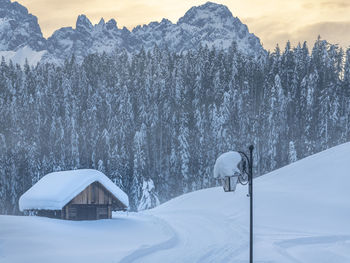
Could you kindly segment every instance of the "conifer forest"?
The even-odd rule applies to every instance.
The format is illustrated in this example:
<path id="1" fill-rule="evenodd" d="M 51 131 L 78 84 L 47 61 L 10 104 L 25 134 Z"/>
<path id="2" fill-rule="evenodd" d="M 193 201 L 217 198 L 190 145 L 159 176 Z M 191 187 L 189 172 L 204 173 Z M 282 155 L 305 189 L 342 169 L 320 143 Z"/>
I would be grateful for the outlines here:
<path id="1" fill-rule="evenodd" d="M 196 50 L 180 53 L 174 53 L 156 46 L 150 51 L 141 50 L 135 54 L 120 50 L 110 54 L 95 54 L 87 56 L 82 63 L 78 63 L 73 56 L 62 65 L 42 64 L 32 67 L 27 64 L 23 67 L 2 61 L 0 67 L 0 199 L 0 214 L 19 214 L 18 198 L 43 176 L 53 171 L 87 168 L 99 169 L 129 195 L 132 210 L 136 210 L 142 197 L 145 182 L 154 182 L 153 200 L 163 202 L 181 194 L 220 184 L 211 176 L 215 160 L 222 153 L 229 150 L 245 150 L 249 144 L 255 144 L 254 173 L 258 176 L 315 153 L 350 140 L 350 49 L 346 51 L 319 38 L 310 48 L 306 43 L 293 47 L 289 43 L 261 57 L 248 57 L 240 53 L 234 42 L 228 50 L 217 50 L 204 46 Z"/>

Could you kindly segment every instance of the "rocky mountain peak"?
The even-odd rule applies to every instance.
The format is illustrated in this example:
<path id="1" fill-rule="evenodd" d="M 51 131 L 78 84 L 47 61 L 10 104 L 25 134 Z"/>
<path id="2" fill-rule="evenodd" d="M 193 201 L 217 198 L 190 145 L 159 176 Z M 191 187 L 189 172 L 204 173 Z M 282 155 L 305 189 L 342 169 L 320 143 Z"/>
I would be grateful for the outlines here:
<path id="1" fill-rule="evenodd" d="M 76 25 L 76 29 L 80 31 L 84 30 L 88 30 L 88 31 L 92 30 L 93 26 L 91 22 L 87 17 L 86 15 L 79 15 L 77 19 Z"/>
<path id="2" fill-rule="evenodd" d="M 179 19 L 178 24 L 184 24 L 184 23 L 200 27 L 207 23 L 222 23 L 229 19 L 233 20 L 234 18 L 230 10 L 224 5 L 218 4 L 212 2 L 208 2 L 202 5 L 193 7 L 188 11 L 187 11 L 183 17 Z"/>
<path id="3" fill-rule="evenodd" d="M 104 18 L 101 18 L 98 24 L 98 26 L 102 26 L 105 25 L 105 21 Z"/>
<path id="4" fill-rule="evenodd" d="M 248 28 L 238 18 L 233 16 L 229 9 L 223 5 L 210 2 L 192 8 L 175 24 L 167 19 L 163 19 L 159 22 L 152 22 L 147 25 L 139 26 L 130 31 L 126 28 L 119 29 L 115 20 L 111 19 L 107 22 L 102 18 L 98 24 L 93 25 L 86 15 L 80 15 L 77 19 L 75 28 L 67 27 L 56 30 L 47 41 L 43 37 L 36 17 L 28 13 L 28 9 L 17 3 L 12 3 L 8 0 L 0 0 L 0 51 L 16 51 L 28 46 L 35 51 L 48 51 L 41 57 L 41 61 L 61 63 L 67 58 L 74 54 L 78 61 L 82 61 L 84 57 L 92 53 L 113 52 L 117 49 L 124 49 L 131 53 L 139 51 L 142 47 L 146 50 L 151 50 L 156 45 L 161 48 L 167 48 L 171 51 L 179 53 L 193 49 L 197 49 L 202 45 L 227 50 L 233 42 L 237 42 L 237 49 L 246 55 L 257 57 L 266 53 L 257 37 L 249 32 Z"/>
<path id="5" fill-rule="evenodd" d="M 117 23 L 115 19 L 111 19 L 106 23 L 106 27 L 108 30 L 117 29 Z"/>
<path id="6" fill-rule="evenodd" d="M 43 37 L 37 18 L 31 14 L 29 14 L 27 9 L 23 6 L 16 2 L 11 3 L 9 0 L 0 0 L 0 50 L 5 51 L 15 51 L 23 47 L 27 46 L 36 51 L 42 50 L 46 48 L 46 41 Z"/>

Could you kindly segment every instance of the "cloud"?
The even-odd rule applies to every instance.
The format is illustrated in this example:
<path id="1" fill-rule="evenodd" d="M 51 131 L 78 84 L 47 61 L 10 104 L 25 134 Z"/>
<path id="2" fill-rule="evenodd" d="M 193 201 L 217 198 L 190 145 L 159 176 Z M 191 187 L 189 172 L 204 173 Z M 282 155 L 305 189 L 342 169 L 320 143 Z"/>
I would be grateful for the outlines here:
<path id="1" fill-rule="evenodd" d="M 292 34 L 295 35 L 295 38 L 308 40 L 309 42 L 314 41 L 317 37 L 319 35 L 324 39 L 333 44 L 338 44 L 346 49 L 350 43 L 350 21 L 345 21 L 337 22 L 327 21 L 313 24 L 300 28 Z"/>
<path id="2" fill-rule="evenodd" d="M 320 6 L 323 8 L 334 8 L 338 9 L 349 8 L 350 6 L 350 2 L 348 0 L 344 1 L 345 0 L 339 0 L 337 1 L 325 1 L 320 3 Z"/>
<path id="3" fill-rule="evenodd" d="M 311 49 L 319 34 L 324 39 L 333 44 L 338 44 L 344 48 L 347 48 L 350 44 L 350 21 L 325 21 L 303 25 L 302 23 L 296 23 L 291 19 L 283 19 L 264 16 L 257 18 L 249 18 L 243 19 L 243 22 L 248 24 L 250 31 L 259 37 L 264 47 L 269 50 L 274 50 L 274 49 L 278 43 L 281 48 L 283 48 L 288 40 L 295 46 L 300 42 L 301 43 L 307 41 Z"/>
<path id="4" fill-rule="evenodd" d="M 284 20 L 277 17 L 263 16 L 258 18 L 250 18 L 242 19 L 242 22 L 247 24 L 250 31 L 252 33 L 259 37 L 265 49 L 272 50 L 279 44 L 280 46 L 284 46 L 287 40 L 290 40 L 292 36 L 292 32 L 295 31 L 295 26 L 297 25 L 290 20 Z"/>
<path id="5" fill-rule="evenodd" d="M 349 8 L 350 6 L 350 2 L 347 0 L 342 0 L 322 1 L 314 0 L 310 0 L 308 1 L 302 1 L 304 2 L 300 5 L 305 9 L 312 10 L 323 9 L 327 9 L 328 11 L 332 11 L 335 9 L 340 9 Z"/>
<path id="6" fill-rule="evenodd" d="M 311 9 L 315 8 L 315 3 L 314 3 L 308 2 L 310 3 L 303 3 L 302 6 L 304 9 Z"/>

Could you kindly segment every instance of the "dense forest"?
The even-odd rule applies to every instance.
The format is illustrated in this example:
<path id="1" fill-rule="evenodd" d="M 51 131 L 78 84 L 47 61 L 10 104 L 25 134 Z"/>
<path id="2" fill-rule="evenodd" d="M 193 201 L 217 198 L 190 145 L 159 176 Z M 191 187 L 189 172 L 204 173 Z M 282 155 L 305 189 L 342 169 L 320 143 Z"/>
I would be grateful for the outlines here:
<path id="1" fill-rule="evenodd" d="M 260 175 L 312 154 L 349 140 L 350 116 L 350 49 L 345 51 L 318 38 L 311 51 L 306 44 L 291 47 L 289 42 L 283 50 L 278 47 L 265 57 L 256 59 L 243 56 L 238 52 L 234 43 L 228 50 L 217 50 L 202 46 L 199 50 L 178 54 L 155 47 L 149 52 L 141 50 L 136 54 L 128 54 L 124 51 L 117 51 L 111 55 L 102 54 L 88 55 L 80 65 L 73 57 L 60 66 L 49 64 L 39 64 L 35 67 L 15 65 L 2 60 L 0 67 L 0 214 L 18 214 L 18 198 L 44 175 L 53 171 L 83 168 L 93 168 L 102 171 L 128 194 L 133 211 L 140 206 L 140 201 L 147 196 L 156 203 L 165 201 L 178 195 L 195 190 L 218 185 L 212 174 L 214 162 L 220 153 L 234 149 L 245 150 L 250 143 L 255 145 L 255 174 Z M 145 196 L 144 190 L 153 191 Z"/>

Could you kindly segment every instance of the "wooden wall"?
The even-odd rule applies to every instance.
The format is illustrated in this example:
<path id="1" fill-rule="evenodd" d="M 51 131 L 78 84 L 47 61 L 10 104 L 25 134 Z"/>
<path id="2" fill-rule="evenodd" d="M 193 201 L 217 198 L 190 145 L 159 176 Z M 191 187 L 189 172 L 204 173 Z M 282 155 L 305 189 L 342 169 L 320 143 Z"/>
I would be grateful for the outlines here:
<path id="1" fill-rule="evenodd" d="M 62 210 L 61 217 L 65 219 L 82 220 L 91 220 L 112 218 L 112 210 L 126 210 L 126 207 L 107 190 L 103 185 L 98 182 L 94 182 L 68 203 Z"/>
<path id="2" fill-rule="evenodd" d="M 93 220 L 104 219 L 108 219 L 112 218 L 111 207 L 110 205 L 80 205 L 73 204 L 65 206 L 62 216 L 63 219 L 74 220 Z"/>
<path id="3" fill-rule="evenodd" d="M 123 204 L 108 191 L 103 185 L 98 182 L 94 182 L 87 187 L 79 194 L 74 198 L 61 210 L 54 211 L 50 211 L 38 210 L 37 213 L 38 215 L 56 218 L 60 218 L 70 220 L 92 220 L 112 218 L 112 211 L 121 210 L 125 210 L 128 208 Z"/>
<path id="4" fill-rule="evenodd" d="M 73 199 L 69 204 L 90 204 L 111 205 L 112 203 L 112 197 L 110 193 L 99 183 L 95 182 L 90 185 L 82 192 Z"/>

